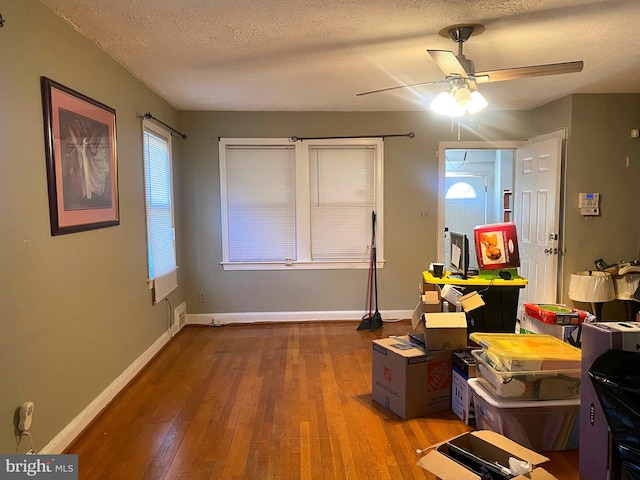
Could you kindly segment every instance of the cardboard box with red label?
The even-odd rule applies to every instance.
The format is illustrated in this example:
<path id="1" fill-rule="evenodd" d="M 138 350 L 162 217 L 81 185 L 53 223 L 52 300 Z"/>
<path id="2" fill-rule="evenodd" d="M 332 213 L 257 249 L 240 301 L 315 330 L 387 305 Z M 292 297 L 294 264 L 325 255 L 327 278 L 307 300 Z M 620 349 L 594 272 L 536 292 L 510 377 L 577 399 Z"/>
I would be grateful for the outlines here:
<path id="1" fill-rule="evenodd" d="M 451 399 L 451 350 L 427 351 L 412 345 L 408 337 L 391 337 L 372 341 L 372 397 L 374 401 L 401 417 L 407 419 L 450 409 Z"/>

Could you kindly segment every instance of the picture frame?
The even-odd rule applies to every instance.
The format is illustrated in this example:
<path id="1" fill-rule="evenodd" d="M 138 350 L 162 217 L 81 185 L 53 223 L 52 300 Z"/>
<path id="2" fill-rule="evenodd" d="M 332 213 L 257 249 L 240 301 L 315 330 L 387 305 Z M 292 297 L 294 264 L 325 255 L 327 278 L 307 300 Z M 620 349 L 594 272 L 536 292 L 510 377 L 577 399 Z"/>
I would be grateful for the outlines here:
<path id="1" fill-rule="evenodd" d="M 44 132 L 51 233 L 54 236 L 115 226 L 119 225 L 119 205 L 116 138 L 116 110 L 43 76 L 41 80 L 43 107 Z"/>

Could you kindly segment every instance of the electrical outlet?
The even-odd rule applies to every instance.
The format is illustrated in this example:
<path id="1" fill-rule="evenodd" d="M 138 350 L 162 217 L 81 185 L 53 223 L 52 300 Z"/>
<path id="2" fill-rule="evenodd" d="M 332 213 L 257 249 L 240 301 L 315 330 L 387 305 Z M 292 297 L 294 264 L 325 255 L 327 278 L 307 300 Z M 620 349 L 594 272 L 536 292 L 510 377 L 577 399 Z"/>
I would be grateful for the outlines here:
<path id="1" fill-rule="evenodd" d="M 198 295 L 198 299 L 199 303 L 206 303 L 206 297 L 204 293 L 199 293 Z"/>

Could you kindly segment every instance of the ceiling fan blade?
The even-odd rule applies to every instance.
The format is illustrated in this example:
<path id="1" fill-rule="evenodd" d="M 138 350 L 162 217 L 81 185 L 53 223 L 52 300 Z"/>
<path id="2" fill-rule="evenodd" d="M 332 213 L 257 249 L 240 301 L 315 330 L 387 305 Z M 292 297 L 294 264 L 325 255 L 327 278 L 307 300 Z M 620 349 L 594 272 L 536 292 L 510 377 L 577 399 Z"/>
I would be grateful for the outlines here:
<path id="1" fill-rule="evenodd" d="M 468 74 L 456 56 L 451 51 L 443 50 L 427 50 L 427 51 L 437 65 L 447 77 L 454 76 L 459 76 L 463 78 L 468 78 Z"/>
<path id="2" fill-rule="evenodd" d="M 443 81 L 430 81 L 426 82 L 422 82 L 402 85 L 391 87 L 364 92 L 358 93 L 357 92 L 356 96 L 361 96 L 376 93 L 388 91 L 396 89 L 426 85 L 432 85 L 446 83 Z"/>
<path id="3" fill-rule="evenodd" d="M 504 81 L 522 78 L 544 76 L 560 74 L 580 72 L 583 68 L 583 61 L 575 61 L 571 62 L 511 68 L 479 72 L 475 72 L 474 77 L 477 83 Z"/>

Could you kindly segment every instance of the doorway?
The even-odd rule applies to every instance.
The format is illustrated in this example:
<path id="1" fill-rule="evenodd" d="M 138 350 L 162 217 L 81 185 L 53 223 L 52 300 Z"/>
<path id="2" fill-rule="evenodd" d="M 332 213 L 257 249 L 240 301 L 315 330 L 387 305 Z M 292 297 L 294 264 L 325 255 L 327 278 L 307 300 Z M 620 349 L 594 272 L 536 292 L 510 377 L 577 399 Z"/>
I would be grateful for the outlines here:
<path id="1" fill-rule="evenodd" d="M 454 225 L 465 233 L 473 244 L 473 227 L 482 224 L 515 221 L 518 233 L 518 242 L 521 247 L 521 263 L 520 274 L 529 281 L 520 300 L 536 303 L 555 303 L 562 293 L 561 275 L 562 223 L 561 199 L 564 195 L 562 178 L 566 131 L 561 129 L 524 142 L 511 141 L 501 142 L 442 142 L 439 146 L 438 221 L 438 233 L 437 240 L 439 261 L 448 261 L 445 228 Z M 486 176 L 486 197 L 484 214 L 476 208 L 464 208 L 461 198 L 455 208 L 448 205 L 445 197 L 448 187 L 455 184 L 455 179 L 472 178 L 477 176 Z M 505 205 L 503 194 L 506 189 L 508 193 L 509 205 Z M 507 213 L 506 208 L 514 209 Z"/>
<path id="2" fill-rule="evenodd" d="M 450 147 L 441 148 L 441 176 L 443 197 L 442 222 L 443 241 L 441 258 L 447 266 L 450 261 L 450 251 L 447 232 L 464 233 L 469 239 L 469 267 L 477 270 L 477 264 L 473 234 L 474 228 L 479 225 L 503 222 L 503 191 L 513 189 L 515 147 L 515 143 L 501 148 L 496 148 L 486 144 L 469 146 L 454 144 Z"/>

